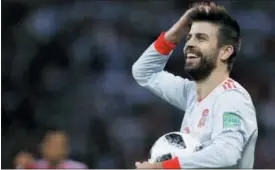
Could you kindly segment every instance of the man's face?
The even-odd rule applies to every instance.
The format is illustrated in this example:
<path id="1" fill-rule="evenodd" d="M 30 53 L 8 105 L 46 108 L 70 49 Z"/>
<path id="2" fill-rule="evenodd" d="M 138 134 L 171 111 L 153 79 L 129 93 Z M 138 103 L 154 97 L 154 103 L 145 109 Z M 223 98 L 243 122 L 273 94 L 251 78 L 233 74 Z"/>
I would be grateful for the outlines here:
<path id="1" fill-rule="evenodd" d="M 52 161 L 59 161 L 65 158 L 67 153 L 67 140 L 66 136 L 62 133 L 50 133 L 45 137 L 42 148 L 43 155 L 47 160 Z"/>
<path id="2" fill-rule="evenodd" d="M 194 22 L 187 37 L 187 41 L 184 50 L 184 54 L 186 58 L 185 68 L 188 73 L 193 77 L 195 81 L 201 81 L 207 78 L 216 67 L 217 65 L 217 61 L 219 50 L 218 45 L 217 47 L 218 41 L 218 26 L 211 23 L 205 22 Z"/>

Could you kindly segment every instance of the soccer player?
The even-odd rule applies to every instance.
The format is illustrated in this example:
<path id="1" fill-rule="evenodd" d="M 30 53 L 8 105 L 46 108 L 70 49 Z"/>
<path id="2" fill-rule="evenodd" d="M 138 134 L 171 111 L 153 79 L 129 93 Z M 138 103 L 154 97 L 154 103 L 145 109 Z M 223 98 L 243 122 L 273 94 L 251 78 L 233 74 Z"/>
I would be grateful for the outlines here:
<path id="1" fill-rule="evenodd" d="M 181 132 L 188 133 L 195 137 L 206 146 L 202 149 L 187 156 L 178 155 L 176 158 L 158 163 L 151 164 L 147 162 L 136 162 L 136 168 L 162 168 L 166 169 L 171 168 L 253 168 L 255 147 L 258 131 L 255 109 L 250 96 L 246 90 L 237 82 L 230 78 L 230 72 L 240 47 L 240 29 L 238 23 L 228 14 L 224 8 L 212 3 L 206 3 L 196 4 L 185 13 L 168 31 L 161 34 L 158 38 L 141 56 L 135 63 L 132 68 L 133 76 L 138 84 L 148 89 L 163 99 L 186 112 L 182 123 Z M 176 76 L 163 70 L 173 50 L 183 37 L 186 37 L 186 43 L 183 51 L 186 58 L 185 69 L 193 78 L 193 81 Z"/>

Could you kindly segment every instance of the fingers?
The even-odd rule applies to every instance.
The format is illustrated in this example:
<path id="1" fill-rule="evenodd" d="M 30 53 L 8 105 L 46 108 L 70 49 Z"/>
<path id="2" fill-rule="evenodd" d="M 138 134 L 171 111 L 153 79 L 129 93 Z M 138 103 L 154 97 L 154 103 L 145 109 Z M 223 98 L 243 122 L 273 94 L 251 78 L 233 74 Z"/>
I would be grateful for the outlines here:
<path id="1" fill-rule="evenodd" d="M 214 2 L 201 2 L 199 3 L 195 3 L 197 4 L 193 5 L 193 9 L 199 11 L 206 11 L 208 13 L 209 11 L 214 9 L 218 7 L 217 6 Z"/>

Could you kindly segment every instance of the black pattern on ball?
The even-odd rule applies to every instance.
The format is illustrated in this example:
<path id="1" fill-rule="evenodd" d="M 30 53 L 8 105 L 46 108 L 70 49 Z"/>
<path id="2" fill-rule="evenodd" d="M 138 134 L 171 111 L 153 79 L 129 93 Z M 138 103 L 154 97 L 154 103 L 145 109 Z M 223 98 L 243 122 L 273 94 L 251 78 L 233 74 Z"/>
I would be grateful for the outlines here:
<path id="1" fill-rule="evenodd" d="M 163 155 L 159 157 L 157 157 L 156 162 L 161 162 L 172 159 L 172 157 L 171 153 L 169 153 L 164 155 Z"/>
<path id="2" fill-rule="evenodd" d="M 181 149 L 185 149 L 186 147 L 186 145 L 181 135 L 173 133 L 166 135 L 165 136 L 166 140 L 172 145 Z"/>

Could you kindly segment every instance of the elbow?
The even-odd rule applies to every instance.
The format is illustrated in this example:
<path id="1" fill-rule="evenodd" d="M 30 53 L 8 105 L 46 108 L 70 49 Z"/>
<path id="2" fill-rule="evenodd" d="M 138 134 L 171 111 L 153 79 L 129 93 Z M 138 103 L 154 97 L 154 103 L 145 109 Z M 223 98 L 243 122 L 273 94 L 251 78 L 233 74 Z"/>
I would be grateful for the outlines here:
<path id="1" fill-rule="evenodd" d="M 238 149 L 232 146 L 227 146 L 228 148 L 232 148 L 230 149 L 229 149 L 225 152 L 223 154 L 225 162 L 224 161 L 225 165 L 224 166 L 228 167 L 232 167 L 236 165 L 237 165 L 238 162 L 241 158 L 241 154 L 239 150 L 238 152 Z"/>
<path id="2" fill-rule="evenodd" d="M 237 165 L 239 159 L 235 157 L 230 157 L 232 158 L 227 158 L 227 166 L 225 167 L 233 167 Z M 230 156 L 230 155 L 229 154 L 229 156 Z"/>
<path id="3" fill-rule="evenodd" d="M 134 63 L 132 67 L 132 74 L 133 78 L 137 81 L 139 78 L 139 70 L 137 66 L 136 67 L 136 63 Z"/>
<path id="4" fill-rule="evenodd" d="M 140 72 L 139 68 L 138 68 L 136 64 L 137 63 L 133 64 L 132 69 L 132 74 L 133 78 L 137 81 L 138 84 L 141 78 L 140 73 Z"/>
<path id="5" fill-rule="evenodd" d="M 145 74 L 146 73 L 142 72 L 141 68 L 135 63 L 134 65 L 133 63 L 132 70 L 132 75 L 135 80 L 140 86 L 144 86 L 148 83 L 149 79 Z"/>

